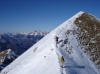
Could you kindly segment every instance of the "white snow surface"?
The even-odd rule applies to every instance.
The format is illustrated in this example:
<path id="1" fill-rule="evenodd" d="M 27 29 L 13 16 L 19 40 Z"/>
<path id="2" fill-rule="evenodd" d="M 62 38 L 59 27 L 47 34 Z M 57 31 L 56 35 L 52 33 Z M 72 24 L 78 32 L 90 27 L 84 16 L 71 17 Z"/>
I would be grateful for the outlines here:
<path id="1" fill-rule="evenodd" d="M 85 54 L 83 52 L 78 44 L 78 41 L 76 40 L 76 36 L 72 34 L 67 35 L 68 40 L 69 44 L 67 44 L 62 47 L 61 46 L 62 42 L 66 39 L 66 35 L 65 34 L 68 30 L 72 30 L 77 28 L 74 23 L 74 21 L 77 17 L 81 16 L 84 12 L 80 12 L 78 13 L 70 19 L 62 24 L 54 30 L 47 35 L 37 43 L 26 51 L 25 53 L 20 56 L 13 62 L 9 65 L 3 70 L 2 70 L 0 74 L 100 74 L 100 72 L 96 67 L 93 62 L 90 61 L 88 56 Z M 63 56 L 64 56 L 65 61 L 64 64 L 64 68 L 61 68 L 60 65 L 60 57 Z M 60 43 L 56 44 L 55 37 L 56 36 L 58 36 L 60 41 L 61 40 L 63 40 Z M 65 52 L 66 47 L 67 45 L 68 49 L 72 47 L 71 53 Z"/>

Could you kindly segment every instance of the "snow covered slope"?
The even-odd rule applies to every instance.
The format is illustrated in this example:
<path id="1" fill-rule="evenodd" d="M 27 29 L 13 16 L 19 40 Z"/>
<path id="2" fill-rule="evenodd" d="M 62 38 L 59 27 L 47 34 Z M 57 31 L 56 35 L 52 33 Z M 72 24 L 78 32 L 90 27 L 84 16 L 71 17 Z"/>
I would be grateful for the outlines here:
<path id="1" fill-rule="evenodd" d="M 2 70 L 0 74 L 100 74 L 99 68 L 98 70 L 96 66 L 89 58 L 89 54 L 88 56 L 86 53 L 84 53 L 80 45 L 79 44 L 78 37 L 76 33 L 77 33 L 78 26 L 75 24 L 75 20 L 84 14 L 84 12 L 80 12 L 78 13 L 70 19 L 62 24 L 54 30 L 47 35 L 37 43 L 29 49 L 22 55 L 12 63 L 3 70 Z M 62 69 L 60 66 L 60 60 L 61 56 L 64 56 L 65 62 L 64 61 L 64 66 Z M 55 36 L 59 37 L 58 42 L 57 44 L 56 44 Z M 79 22 L 81 22 L 80 20 Z"/>

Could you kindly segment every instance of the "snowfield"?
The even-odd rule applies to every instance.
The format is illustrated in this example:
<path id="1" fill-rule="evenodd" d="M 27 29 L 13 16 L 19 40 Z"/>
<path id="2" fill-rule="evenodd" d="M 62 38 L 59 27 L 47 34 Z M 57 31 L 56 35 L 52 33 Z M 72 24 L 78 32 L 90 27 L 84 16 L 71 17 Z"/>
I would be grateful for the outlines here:
<path id="1" fill-rule="evenodd" d="M 81 16 L 84 12 L 80 12 L 78 13 L 67 21 L 62 24 L 54 30 L 47 35 L 37 43 L 26 51 L 24 54 L 19 57 L 12 63 L 3 70 L 2 70 L 0 74 L 100 74 L 100 69 L 99 71 L 91 60 L 89 60 L 89 56 L 88 56 L 82 51 L 80 46 L 78 45 L 77 36 L 72 33 L 73 30 L 77 29 L 77 27 L 74 23 L 74 21 L 77 17 Z M 63 56 L 65 60 L 64 64 L 64 68 L 60 67 L 60 60 L 61 56 Z M 58 42 L 56 45 L 55 37 L 58 36 L 59 38 Z M 69 31 L 72 31 L 68 34 L 65 34 Z"/>

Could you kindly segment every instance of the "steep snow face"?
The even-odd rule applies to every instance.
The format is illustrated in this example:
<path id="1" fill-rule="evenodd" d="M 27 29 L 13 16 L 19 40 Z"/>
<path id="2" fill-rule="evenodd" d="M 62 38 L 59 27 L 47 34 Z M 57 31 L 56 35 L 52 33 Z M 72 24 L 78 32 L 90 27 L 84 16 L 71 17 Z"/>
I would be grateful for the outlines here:
<path id="1" fill-rule="evenodd" d="M 0 74 L 34 74 L 32 73 L 37 74 L 100 74 L 100 72 L 99 71 L 91 60 L 89 60 L 89 58 L 81 49 L 81 45 L 80 47 L 79 43 L 77 39 L 77 35 L 76 32 L 78 28 L 79 27 L 75 24 L 75 20 L 79 17 L 83 15 L 81 14 L 84 14 L 84 12 L 80 12 L 78 13 L 70 19 L 62 24 L 54 30 L 47 35 L 41 40 L 25 52 L 24 54 L 19 57 L 12 63 L 3 70 L 2 70 Z M 60 60 L 61 56 L 63 56 L 65 60 L 63 69 L 60 66 L 61 64 Z M 58 42 L 56 42 L 55 38 L 58 37 Z"/>

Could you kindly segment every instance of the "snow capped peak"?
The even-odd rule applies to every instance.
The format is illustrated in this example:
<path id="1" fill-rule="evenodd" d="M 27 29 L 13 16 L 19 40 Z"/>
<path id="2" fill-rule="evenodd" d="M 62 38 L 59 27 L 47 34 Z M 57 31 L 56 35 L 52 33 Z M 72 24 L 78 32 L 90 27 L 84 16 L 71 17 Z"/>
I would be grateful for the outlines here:
<path id="1" fill-rule="evenodd" d="M 75 15 L 60 25 L 60 26 L 57 27 L 61 27 L 61 25 L 70 25 L 70 23 L 74 23 L 74 21 L 76 20 L 76 18 L 80 17 L 82 14 L 84 14 L 85 12 L 82 12 L 82 11 L 79 12 L 75 14 Z M 74 25 L 74 24 L 73 25 Z M 63 27 L 63 26 L 62 26 Z M 56 29 L 57 29 L 57 28 Z"/>
<path id="2" fill-rule="evenodd" d="M 5 50 L 0 53 L 0 71 L 10 63 L 17 57 L 15 53 L 10 49 L 6 50 Z"/>
<path id="3" fill-rule="evenodd" d="M 8 51 L 8 55 L 11 51 L 11 49 L 6 50 Z"/>
<path id="4" fill-rule="evenodd" d="M 86 12 L 80 11 L 79 10 L 78 14 L 81 14 Z"/>
<path id="5" fill-rule="evenodd" d="M 8 51 L 7 56 L 9 59 L 12 59 L 10 58 L 15 59 L 17 56 L 14 51 L 13 51 L 10 49 L 6 50 Z"/>
<path id="6" fill-rule="evenodd" d="M 24 54 L 19 57 L 12 63 L 3 70 L 2 71 L 0 74 L 5 74 L 3 73 L 10 74 L 46 74 L 100 74 L 99 68 L 98 70 L 96 66 L 90 59 L 89 55 L 93 55 L 94 56 L 94 53 L 91 53 L 91 51 L 95 52 L 95 48 L 94 50 L 92 50 L 95 46 L 89 41 L 91 41 L 91 37 L 93 40 L 93 37 L 98 40 L 99 38 L 96 34 L 100 33 L 98 30 L 100 29 L 100 24 L 94 17 L 94 16 L 88 14 L 81 11 L 74 16 L 62 24 L 54 30 L 48 34 L 42 39 L 37 43 L 26 51 Z M 93 56 L 92 60 L 96 61 L 97 63 L 96 57 L 96 60 Z M 61 57 L 63 57 L 63 61 L 62 62 Z M 62 66 L 64 67 L 59 67 Z M 95 23 L 94 21 L 95 19 Z M 95 26 L 95 30 L 94 28 Z M 23 71 L 24 69 L 24 73 Z M 92 46 L 93 45 L 93 48 Z M 99 45 L 98 46 L 99 48 Z M 90 48 L 91 47 L 91 50 Z M 89 53 L 91 54 L 88 54 Z"/>

